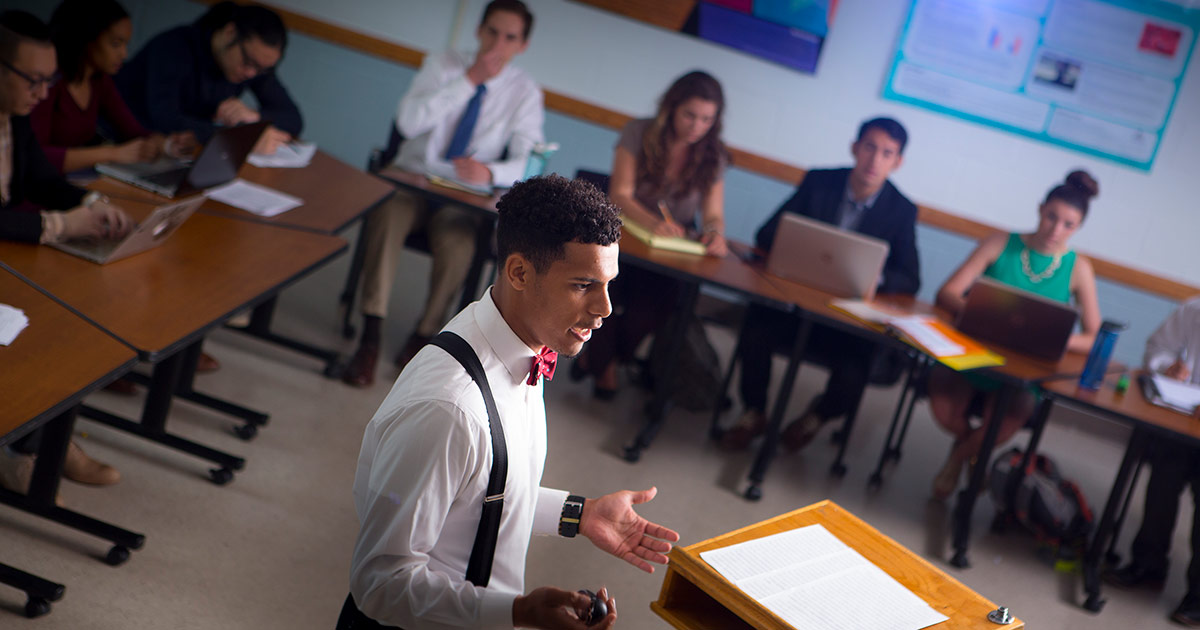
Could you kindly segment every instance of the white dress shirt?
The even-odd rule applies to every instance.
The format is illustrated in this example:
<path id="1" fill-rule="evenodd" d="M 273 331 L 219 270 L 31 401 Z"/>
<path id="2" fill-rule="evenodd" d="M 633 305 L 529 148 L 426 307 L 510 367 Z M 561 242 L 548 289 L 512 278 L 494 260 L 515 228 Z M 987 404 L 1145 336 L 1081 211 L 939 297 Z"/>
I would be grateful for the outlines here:
<path id="1" fill-rule="evenodd" d="M 466 72 L 474 62 L 474 54 L 450 51 L 437 55 L 427 56 L 409 89 L 400 101 L 396 117 L 397 129 L 406 137 L 394 165 L 409 171 L 424 172 L 427 166 L 445 162 L 444 154 L 468 104 L 477 88 L 466 76 Z M 523 177 L 528 157 L 534 145 L 543 141 L 543 96 L 539 86 L 523 71 L 508 63 L 494 78 L 485 82 L 486 92 L 466 153 L 490 168 L 495 186 L 508 187 Z M 507 146 L 509 155 L 503 160 L 499 159 Z"/>
<path id="2" fill-rule="evenodd" d="M 468 306 L 445 327 L 467 340 L 479 357 L 495 399 L 507 442 L 508 468 L 503 511 L 489 587 L 480 589 L 464 577 L 478 527 L 493 458 L 487 413 L 481 391 L 460 364 L 442 348 L 425 346 L 403 371 L 365 430 L 353 487 L 355 507 L 361 525 L 352 560 L 350 589 L 360 610 L 373 620 L 411 630 L 431 628 L 512 628 L 513 599 L 524 592 L 525 559 L 531 533 L 555 535 L 567 492 L 540 487 L 547 447 L 543 385 L 525 385 L 534 352 L 519 339 L 500 314 L 488 290 L 482 299 Z"/>
<path id="3" fill-rule="evenodd" d="M 1147 342 L 1144 358 L 1145 367 L 1152 372 L 1163 372 L 1184 354 L 1186 355 L 1185 363 L 1191 373 L 1190 383 L 1200 385 L 1200 296 L 1182 304 L 1167 318 L 1151 336 Z"/>

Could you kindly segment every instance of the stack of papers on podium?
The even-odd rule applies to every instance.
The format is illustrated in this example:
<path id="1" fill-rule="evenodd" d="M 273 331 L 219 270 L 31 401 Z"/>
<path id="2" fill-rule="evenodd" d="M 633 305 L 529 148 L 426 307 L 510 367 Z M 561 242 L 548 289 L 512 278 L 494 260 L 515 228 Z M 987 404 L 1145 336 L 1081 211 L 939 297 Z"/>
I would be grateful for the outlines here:
<path id="1" fill-rule="evenodd" d="M 27 327 L 29 322 L 28 318 L 21 309 L 5 304 L 0 304 L 0 345 L 8 346 L 14 341 L 21 331 Z"/>
<path id="2" fill-rule="evenodd" d="M 701 553 L 703 559 L 729 581 L 793 627 L 802 630 L 917 630 L 949 620 L 909 590 L 820 525 L 812 525 Z"/>
<path id="3" fill-rule="evenodd" d="M 653 231 L 623 216 L 622 221 L 625 229 L 628 233 L 651 247 L 665 250 L 698 255 L 705 255 L 707 251 L 706 246 L 700 242 L 682 237 L 674 237 L 655 235 Z"/>
<path id="4" fill-rule="evenodd" d="M 225 204 L 236 207 L 256 215 L 266 217 L 272 217 L 304 204 L 302 200 L 267 187 L 251 183 L 238 178 L 226 184 L 209 189 L 204 192 L 205 196 Z"/>
<path id="5" fill-rule="evenodd" d="M 1200 387 L 1178 381 L 1156 373 L 1152 378 L 1154 386 L 1158 395 L 1157 400 L 1151 402 L 1191 414 L 1200 404 Z"/>
<path id="6" fill-rule="evenodd" d="M 247 160 L 252 166 L 268 168 L 302 168 L 309 165 L 317 149 L 316 143 L 293 142 L 280 145 L 274 154 L 264 154 L 254 153 L 249 156 Z"/>

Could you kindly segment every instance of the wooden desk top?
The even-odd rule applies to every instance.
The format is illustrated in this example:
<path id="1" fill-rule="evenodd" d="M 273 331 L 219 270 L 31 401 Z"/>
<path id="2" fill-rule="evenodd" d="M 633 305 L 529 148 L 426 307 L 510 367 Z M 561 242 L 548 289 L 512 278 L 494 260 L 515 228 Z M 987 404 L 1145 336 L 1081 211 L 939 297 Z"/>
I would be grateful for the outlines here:
<path id="1" fill-rule="evenodd" d="M 424 197 L 440 203 L 450 203 L 474 209 L 494 215 L 500 195 L 494 194 L 489 197 L 442 186 L 432 183 L 425 175 L 403 170 L 396 167 L 389 167 L 379 172 L 378 176 Z"/>
<path id="2" fill-rule="evenodd" d="M 759 266 L 746 262 L 734 253 L 735 249 L 748 249 L 749 246 L 730 241 L 730 254 L 724 257 L 704 256 L 670 251 L 652 247 L 624 231 L 619 244 L 621 257 L 634 264 L 686 281 L 698 281 L 712 284 L 738 292 L 752 299 L 774 303 L 783 308 L 789 307 L 790 303 L 785 294 L 779 291 L 767 279 Z"/>
<path id="3" fill-rule="evenodd" d="M 309 166 L 302 168 L 260 168 L 245 164 L 238 174 L 240 178 L 303 199 L 303 205 L 273 217 L 263 217 L 211 200 L 207 201 L 202 208 L 203 212 L 286 227 L 309 230 L 325 234 L 333 234 L 342 230 L 368 210 L 391 194 L 393 187 L 386 182 L 344 163 L 318 149 Z M 148 191 L 102 176 L 86 187 L 107 194 L 123 207 L 128 199 L 144 200 L 153 203 L 165 203 L 166 199 Z"/>
<path id="4" fill-rule="evenodd" d="M 1019 619 L 1008 625 L 995 625 L 987 619 L 987 614 L 996 609 L 996 605 L 831 501 L 822 502 L 686 547 L 675 547 L 670 554 L 669 569 L 703 590 L 712 598 L 709 602 L 700 598 L 671 600 L 666 580 L 662 597 L 650 606 L 678 629 L 708 628 L 736 628 L 781 629 L 791 627 L 755 602 L 700 558 L 700 553 L 808 525 L 820 524 L 950 620 L 932 627 L 936 630 L 1015 630 L 1025 627 Z"/>
<path id="5" fill-rule="evenodd" d="M 30 429 L 73 406 L 85 395 L 106 384 L 133 366 L 137 356 L 132 349 L 78 316 L 6 270 L 0 267 L 0 302 L 22 309 L 31 321 L 10 346 L 0 346 L 0 427 L 0 445 L 6 441 L 5 436 L 18 437 Z"/>
<path id="6" fill-rule="evenodd" d="M 196 212 L 160 247 L 102 266 L 49 247 L 23 243 L 0 243 L 0 259 L 52 294 L 138 350 L 144 360 L 157 361 L 200 337 L 203 333 L 241 309 L 250 306 L 345 249 L 346 243 L 342 238 Z M 135 219 L 143 219 L 155 206 L 125 200 L 122 204 Z"/>
<path id="7" fill-rule="evenodd" d="M 1089 408 L 1124 418 L 1131 421 L 1145 424 L 1157 429 L 1189 437 L 1194 440 L 1200 440 L 1200 421 L 1181 412 L 1155 405 L 1145 399 L 1137 378 L 1144 371 L 1138 370 L 1130 375 L 1130 386 L 1124 394 L 1116 393 L 1115 386 L 1120 374 L 1109 374 L 1096 391 L 1080 388 L 1076 378 L 1047 381 L 1040 386 L 1060 397 Z"/>

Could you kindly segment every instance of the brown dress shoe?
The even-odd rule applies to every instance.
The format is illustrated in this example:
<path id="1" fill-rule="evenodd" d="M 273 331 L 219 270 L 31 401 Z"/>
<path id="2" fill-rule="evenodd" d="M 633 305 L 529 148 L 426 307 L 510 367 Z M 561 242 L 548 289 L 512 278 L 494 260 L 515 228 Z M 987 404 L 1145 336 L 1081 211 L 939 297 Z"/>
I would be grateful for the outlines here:
<path id="1" fill-rule="evenodd" d="M 822 420 L 815 412 L 810 410 L 787 426 L 781 433 L 780 442 L 786 451 L 795 452 L 804 448 L 814 439 L 822 424 Z"/>
<path id="2" fill-rule="evenodd" d="M 132 381 L 126 378 L 120 378 L 103 387 L 104 391 L 126 396 L 131 396 L 136 394 L 136 384 Z"/>
<path id="3" fill-rule="evenodd" d="M 195 371 L 198 373 L 206 373 L 215 371 L 220 368 L 220 363 L 213 357 L 207 353 L 201 352 L 196 365 Z"/>
<path id="4" fill-rule="evenodd" d="M 738 451 L 746 449 L 754 438 L 765 432 L 767 425 L 767 420 L 762 412 L 755 410 L 747 410 L 738 420 L 736 424 L 722 434 L 720 444 L 722 449 L 729 451 Z"/>
<path id="5" fill-rule="evenodd" d="M 379 350 L 377 345 L 371 344 L 362 344 L 357 350 L 342 376 L 343 382 L 354 387 L 364 388 L 373 386 Z"/>
<path id="6" fill-rule="evenodd" d="M 111 485 L 116 483 L 120 480 L 121 476 L 118 470 L 111 466 L 90 458 L 73 440 L 69 446 L 63 466 L 63 475 L 68 479 L 81 483 L 92 485 Z"/>
<path id="7" fill-rule="evenodd" d="M 405 345 L 395 358 L 394 363 L 397 369 L 402 370 L 412 359 L 432 338 L 432 337 L 412 333 Z"/>

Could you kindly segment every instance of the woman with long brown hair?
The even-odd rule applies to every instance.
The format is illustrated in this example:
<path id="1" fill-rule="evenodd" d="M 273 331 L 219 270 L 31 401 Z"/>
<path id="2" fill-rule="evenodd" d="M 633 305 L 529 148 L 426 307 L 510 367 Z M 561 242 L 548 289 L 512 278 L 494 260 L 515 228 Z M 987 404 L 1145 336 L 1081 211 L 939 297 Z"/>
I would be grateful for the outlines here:
<path id="1" fill-rule="evenodd" d="M 624 129 L 615 149 L 609 194 L 626 218 L 665 236 L 690 236 L 704 242 L 708 255 L 725 256 L 727 249 L 724 235 L 723 176 L 728 157 L 721 136 L 724 96 L 719 82 L 706 72 L 692 71 L 677 79 L 661 98 L 655 118 L 631 121 Z M 590 372 L 595 379 L 594 395 L 605 400 L 617 392 L 617 361 L 628 362 L 643 339 L 664 323 L 671 312 L 675 296 L 680 292 L 678 282 L 663 275 L 626 265 L 614 287 L 614 314 L 595 332 L 582 363 L 577 363 L 571 373 L 578 377 Z"/>

